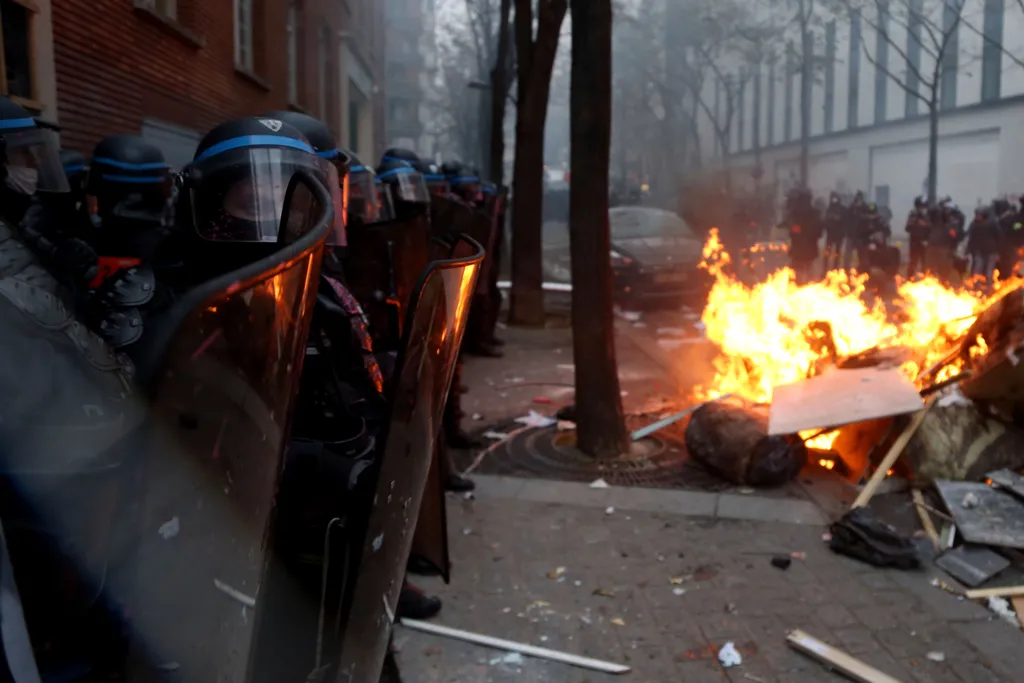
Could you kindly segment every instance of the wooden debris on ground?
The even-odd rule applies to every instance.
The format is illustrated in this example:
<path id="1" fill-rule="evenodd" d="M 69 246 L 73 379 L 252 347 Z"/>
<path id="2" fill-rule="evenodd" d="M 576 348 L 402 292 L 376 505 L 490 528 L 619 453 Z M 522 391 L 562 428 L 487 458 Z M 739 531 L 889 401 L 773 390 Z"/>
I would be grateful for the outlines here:
<path id="1" fill-rule="evenodd" d="M 898 679 L 894 678 L 839 649 L 831 646 L 824 642 L 800 630 L 794 630 L 787 635 L 787 643 L 794 649 L 812 658 L 841 673 L 852 680 L 862 683 L 901 683 Z"/>

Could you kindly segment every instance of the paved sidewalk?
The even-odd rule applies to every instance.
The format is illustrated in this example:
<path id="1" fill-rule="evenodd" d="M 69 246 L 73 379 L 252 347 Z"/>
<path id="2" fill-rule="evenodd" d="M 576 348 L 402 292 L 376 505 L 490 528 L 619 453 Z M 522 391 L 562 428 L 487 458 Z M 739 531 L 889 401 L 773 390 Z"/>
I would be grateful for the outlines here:
<path id="1" fill-rule="evenodd" d="M 981 608 L 929 586 L 930 570 L 918 572 L 881 571 L 831 553 L 822 541 L 821 515 L 805 501 L 782 501 L 754 496 L 621 488 L 594 490 L 580 484 L 480 477 L 477 499 L 450 498 L 448 509 L 454 571 L 452 586 L 421 579 L 421 586 L 442 596 L 446 604 L 436 623 L 632 665 L 633 672 L 617 679 L 643 683 L 757 682 L 816 683 L 842 679 L 784 645 L 786 631 L 798 627 L 903 681 L 925 683 L 976 683 L 1021 681 L 1024 667 L 1024 634 Z M 396 636 L 405 683 L 546 681 L 564 683 L 612 681 L 613 676 L 529 658 L 504 664 L 502 652 L 398 628 Z M 724 671 L 717 662 L 718 648 L 732 640 L 743 657 L 742 665 Z M 806 552 L 785 571 L 772 567 L 772 556 Z M 928 652 L 943 652 L 944 663 L 929 661 Z"/>

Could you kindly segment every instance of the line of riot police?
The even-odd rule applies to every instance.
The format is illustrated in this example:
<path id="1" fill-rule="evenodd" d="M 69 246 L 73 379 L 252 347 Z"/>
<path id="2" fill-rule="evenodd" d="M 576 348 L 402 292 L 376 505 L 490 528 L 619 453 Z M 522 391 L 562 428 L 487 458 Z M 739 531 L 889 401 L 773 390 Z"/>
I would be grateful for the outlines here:
<path id="1" fill-rule="evenodd" d="M 6 347 L 4 410 L 0 415 L 0 611 L 3 669 L 13 681 L 164 680 L 280 681 L 285 679 L 378 681 L 396 613 L 426 618 L 441 606 L 405 585 L 404 574 L 413 551 L 420 568 L 449 576 L 443 490 L 468 490 L 473 484 L 455 474 L 447 449 L 460 443 L 458 386 L 449 393 L 467 324 L 477 349 L 494 349 L 496 267 L 505 192 L 486 186 L 459 165 L 439 170 L 406 151 L 391 149 L 374 172 L 335 144 L 326 125 L 305 115 L 282 111 L 228 122 L 207 133 L 188 168 L 174 175 L 157 147 L 131 134 L 103 139 L 89 158 L 59 149 L 56 134 L 37 127 L 28 111 L 0 97 L 0 328 Z"/>

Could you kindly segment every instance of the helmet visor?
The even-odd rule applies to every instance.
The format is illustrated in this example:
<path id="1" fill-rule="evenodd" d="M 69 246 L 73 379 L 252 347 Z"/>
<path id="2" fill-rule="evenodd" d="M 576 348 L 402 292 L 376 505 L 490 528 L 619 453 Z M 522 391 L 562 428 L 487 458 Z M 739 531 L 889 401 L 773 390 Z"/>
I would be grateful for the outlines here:
<path id="1" fill-rule="evenodd" d="M 365 166 L 356 166 L 351 168 L 347 176 L 349 197 L 348 208 L 351 217 L 365 224 L 377 223 L 380 219 L 380 212 L 374 172 Z"/>
<path id="2" fill-rule="evenodd" d="M 194 225 L 200 236 L 208 240 L 262 243 L 277 243 L 287 189 L 297 171 L 311 172 L 325 182 L 325 166 L 320 159 L 303 150 L 281 147 L 242 147 L 193 163 L 190 172 L 192 179 L 190 188 Z"/>
<path id="3" fill-rule="evenodd" d="M 346 231 L 348 196 L 348 176 L 346 172 L 341 178 L 337 165 L 330 160 L 320 159 L 319 164 L 325 177 L 326 186 L 331 197 L 334 214 L 334 220 L 326 242 L 327 246 L 347 246 L 347 235 Z"/>
<path id="4" fill-rule="evenodd" d="M 414 169 L 410 168 L 396 168 L 380 174 L 379 179 L 388 184 L 391 190 L 393 200 L 406 202 L 429 203 L 430 197 L 423 175 Z"/>
<path id="5" fill-rule="evenodd" d="M 375 182 L 376 191 L 379 210 L 378 217 L 380 222 L 390 221 L 396 218 L 395 208 L 390 186 L 382 181 L 378 178 Z"/>
<path id="6" fill-rule="evenodd" d="M 6 150 L 7 182 L 12 188 L 29 195 L 34 194 L 36 190 L 51 192 L 70 192 L 70 187 L 64 169 L 59 157 L 59 137 L 56 131 L 34 128 L 20 132 L 3 134 Z"/>

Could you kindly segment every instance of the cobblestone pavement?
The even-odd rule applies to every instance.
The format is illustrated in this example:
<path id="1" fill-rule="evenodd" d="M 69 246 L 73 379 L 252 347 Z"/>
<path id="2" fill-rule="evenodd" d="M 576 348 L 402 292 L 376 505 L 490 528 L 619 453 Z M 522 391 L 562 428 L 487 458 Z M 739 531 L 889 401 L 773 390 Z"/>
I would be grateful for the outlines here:
<path id="1" fill-rule="evenodd" d="M 620 679 L 643 683 L 763 682 L 816 683 L 842 679 L 784 645 L 785 633 L 797 627 L 908 683 L 980 683 L 1024 679 L 1024 634 L 973 603 L 962 601 L 928 584 L 931 570 L 916 572 L 881 571 L 831 553 L 822 541 L 821 519 L 774 511 L 757 497 L 725 505 L 723 496 L 711 507 L 690 501 L 694 493 L 637 489 L 585 490 L 579 485 L 531 480 L 481 479 L 476 500 L 449 498 L 449 522 L 454 571 L 450 587 L 428 578 L 419 584 L 443 597 L 445 606 L 436 623 L 631 665 L 634 670 Z M 612 676 L 530 658 L 504 664 L 502 652 L 397 628 L 396 638 L 405 683 L 540 681 L 572 683 L 611 681 Z M 716 660 L 719 647 L 731 640 L 744 658 L 740 666 L 724 670 Z M 772 556 L 807 553 L 784 571 L 771 566 Z M 943 652 L 945 662 L 930 661 L 929 652 Z M 758 520 L 765 517 L 799 523 Z"/>

